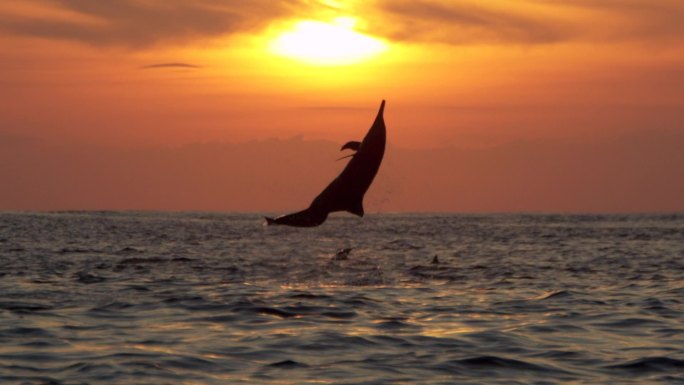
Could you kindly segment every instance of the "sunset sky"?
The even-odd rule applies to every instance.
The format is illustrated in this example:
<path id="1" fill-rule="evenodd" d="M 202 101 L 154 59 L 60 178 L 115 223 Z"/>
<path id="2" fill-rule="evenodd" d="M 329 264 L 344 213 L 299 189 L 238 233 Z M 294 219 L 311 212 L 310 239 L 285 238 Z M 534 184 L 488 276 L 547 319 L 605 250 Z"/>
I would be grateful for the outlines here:
<path id="1" fill-rule="evenodd" d="M 164 0 L 2 0 L 0 8 L 0 210 L 124 209 L 169 210 L 275 211 L 302 209 L 345 166 L 337 149 L 344 142 L 363 138 L 382 99 L 388 100 L 385 115 L 388 133 L 387 157 L 366 199 L 366 212 L 425 211 L 486 212 L 627 212 L 684 211 L 684 3 L 680 0 L 574 0 L 464 1 Z"/>

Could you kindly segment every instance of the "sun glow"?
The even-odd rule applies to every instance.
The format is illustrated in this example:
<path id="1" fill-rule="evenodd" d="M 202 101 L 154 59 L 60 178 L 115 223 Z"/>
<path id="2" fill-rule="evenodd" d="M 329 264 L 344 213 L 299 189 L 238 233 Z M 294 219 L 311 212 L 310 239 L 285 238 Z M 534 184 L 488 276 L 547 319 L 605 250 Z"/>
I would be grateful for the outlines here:
<path id="1" fill-rule="evenodd" d="M 342 17 L 334 20 L 330 23 L 309 20 L 301 21 L 294 25 L 293 29 L 280 34 L 271 42 L 270 49 L 273 53 L 310 64 L 321 65 L 344 65 L 356 63 L 369 59 L 387 50 L 387 45 L 379 40 L 355 31 L 356 18 Z"/>

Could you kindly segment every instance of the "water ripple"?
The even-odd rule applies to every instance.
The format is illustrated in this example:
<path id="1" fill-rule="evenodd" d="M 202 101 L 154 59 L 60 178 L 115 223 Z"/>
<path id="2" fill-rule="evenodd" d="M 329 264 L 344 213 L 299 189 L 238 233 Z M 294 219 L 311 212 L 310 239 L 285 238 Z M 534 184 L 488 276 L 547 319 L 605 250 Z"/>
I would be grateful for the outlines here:
<path id="1" fill-rule="evenodd" d="M 335 216 L 316 229 L 262 228 L 253 214 L 64 212 L 59 213 L 0 213 L 0 381 L 4 384 L 116 384 L 120 383 L 365 384 L 432 384 L 681 383 L 684 369 L 684 262 L 684 215 L 369 215 L 362 219 Z M 346 260 L 334 260 L 338 249 L 353 248 Z"/>

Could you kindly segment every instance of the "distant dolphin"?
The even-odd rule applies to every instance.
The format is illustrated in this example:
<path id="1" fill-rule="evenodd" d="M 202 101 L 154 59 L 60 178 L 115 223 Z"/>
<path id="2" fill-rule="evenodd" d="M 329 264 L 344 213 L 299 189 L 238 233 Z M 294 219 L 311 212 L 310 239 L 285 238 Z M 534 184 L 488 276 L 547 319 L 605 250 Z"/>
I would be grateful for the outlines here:
<path id="1" fill-rule="evenodd" d="M 386 139 L 386 130 L 383 115 L 385 102 L 383 99 L 374 122 L 362 142 L 347 142 L 340 150 L 351 149 L 356 151 L 342 172 L 316 197 L 308 208 L 304 210 L 274 218 L 266 217 L 267 225 L 286 225 L 300 227 L 312 227 L 320 225 L 326 220 L 329 213 L 339 211 L 346 211 L 361 217 L 364 215 L 363 198 L 378 171 L 384 154 Z"/>

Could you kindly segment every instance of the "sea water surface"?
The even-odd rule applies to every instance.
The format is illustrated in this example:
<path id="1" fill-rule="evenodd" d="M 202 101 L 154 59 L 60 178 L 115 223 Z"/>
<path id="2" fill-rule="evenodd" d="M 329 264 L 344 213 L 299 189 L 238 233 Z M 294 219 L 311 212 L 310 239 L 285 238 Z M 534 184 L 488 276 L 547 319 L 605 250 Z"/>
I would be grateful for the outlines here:
<path id="1" fill-rule="evenodd" d="M 370 215 L 362 219 L 340 215 L 313 229 L 262 226 L 261 216 L 254 214 L 92 212 L 0 213 L 0 384 L 576 384 L 629 384 L 684 383 L 684 215 Z M 335 257 L 337 250 L 353 247 L 346 260 Z"/>

